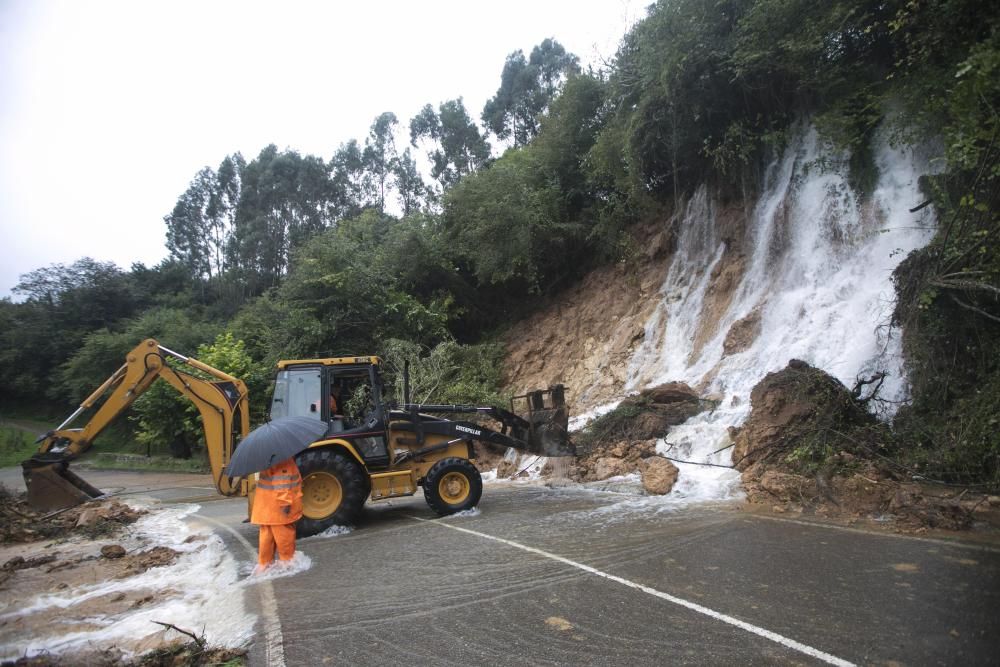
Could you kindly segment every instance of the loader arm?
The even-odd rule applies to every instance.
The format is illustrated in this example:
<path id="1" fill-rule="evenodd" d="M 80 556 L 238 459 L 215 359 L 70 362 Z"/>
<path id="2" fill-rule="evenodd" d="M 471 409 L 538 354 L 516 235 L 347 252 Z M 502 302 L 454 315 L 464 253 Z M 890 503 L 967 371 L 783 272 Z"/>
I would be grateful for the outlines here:
<path id="1" fill-rule="evenodd" d="M 512 398 L 510 410 L 489 406 L 404 403 L 394 415 L 402 417 L 413 426 L 402 427 L 416 432 L 418 441 L 422 441 L 422 431 L 434 432 L 472 440 L 476 440 L 544 456 L 575 456 L 576 451 L 568 435 L 568 410 L 565 403 L 565 393 L 562 385 L 555 385 L 546 390 L 540 390 Z M 501 424 L 501 429 L 496 431 L 475 423 L 443 421 L 437 422 L 425 422 L 418 417 L 422 414 L 474 414 L 490 417 Z M 514 413 L 515 403 L 522 403 L 523 416 Z"/>
<path id="2" fill-rule="evenodd" d="M 99 491 L 68 470 L 68 463 L 91 448 L 94 439 L 114 421 L 160 377 L 194 404 L 201 416 L 213 482 L 220 493 L 227 496 L 245 493 L 244 484 L 236 487 L 223 473 L 238 438 L 244 437 L 249 432 L 248 391 L 242 381 L 197 360 L 179 354 L 160 345 L 154 339 L 146 339 L 129 353 L 124 364 L 99 387 L 56 429 L 40 436 L 38 453 L 22 463 L 29 503 L 39 509 L 61 509 L 100 495 Z M 207 380 L 174 368 L 165 362 L 169 356 L 212 377 Z M 81 428 L 69 428 L 70 424 L 86 411 L 96 407 L 96 411 Z"/>

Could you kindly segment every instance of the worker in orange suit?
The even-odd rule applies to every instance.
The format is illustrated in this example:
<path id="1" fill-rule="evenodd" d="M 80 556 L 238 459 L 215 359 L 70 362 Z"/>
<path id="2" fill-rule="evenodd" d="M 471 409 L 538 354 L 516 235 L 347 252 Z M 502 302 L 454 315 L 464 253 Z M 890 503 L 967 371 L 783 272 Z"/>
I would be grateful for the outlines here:
<path id="1" fill-rule="evenodd" d="M 295 550 L 295 523 L 302 515 L 302 479 L 298 468 L 293 459 L 289 458 L 274 465 L 259 474 L 255 490 L 251 522 L 260 526 L 258 565 L 254 572 L 259 572 L 271 565 L 274 559 L 276 546 L 279 562 L 287 564 L 293 557 Z"/>

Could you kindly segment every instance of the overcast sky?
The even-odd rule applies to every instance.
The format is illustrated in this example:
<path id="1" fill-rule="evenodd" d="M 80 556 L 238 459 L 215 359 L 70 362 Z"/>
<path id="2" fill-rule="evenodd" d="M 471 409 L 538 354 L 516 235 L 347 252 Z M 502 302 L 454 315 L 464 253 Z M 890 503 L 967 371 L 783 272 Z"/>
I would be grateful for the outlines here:
<path id="1" fill-rule="evenodd" d="M 163 219 L 200 167 L 216 167 L 224 156 L 239 150 L 250 160 L 268 143 L 329 159 L 339 144 L 352 138 L 363 139 L 375 115 L 392 110 L 404 126 L 423 105 L 461 96 L 476 120 L 486 100 L 495 93 L 506 54 L 553 37 L 588 65 L 611 57 L 626 29 L 644 12 L 645 3 L 628 0 L 376 1 L 276 2 L 160 0 L 94 1 L 0 0 L 0 297 L 8 295 L 22 273 L 55 263 L 69 263 L 84 256 L 113 261 L 126 270 L 135 260 L 152 266 L 165 257 Z"/>

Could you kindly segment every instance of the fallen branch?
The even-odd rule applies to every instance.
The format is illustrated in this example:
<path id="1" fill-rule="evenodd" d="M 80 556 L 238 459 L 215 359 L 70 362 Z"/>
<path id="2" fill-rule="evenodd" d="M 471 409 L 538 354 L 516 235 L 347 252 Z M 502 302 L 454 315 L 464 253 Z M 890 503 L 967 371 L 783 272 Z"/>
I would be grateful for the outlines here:
<path id="1" fill-rule="evenodd" d="M 959 299 L 954 295 L 950 295 L 951 299 L 958 305 L 963 308 L 967 309 L 976 313 L 993 321 L 1000 323 L 1000 318 L 970 304 L 966 303 Z"/>
<path id="2" fill-rule="evenodd" d="M 950 280 L 940 279 L 930 281 L 930 285 L 946 289 L 967 291 L 972 290 L 985 291 L 1000 296 L 1000 289 L 987 283 L 970 280 L 954 279 Z"/>
<path id="3" fill-rule="evenodd" d="M 704 466 L 724 468 L 728 469 L 732 469 L 735 467 L 732 465 L 726 465 L 716 464 L 704 462 L 699 462 L 689 461 L 678 459 L 663 455 L 658 455 L 671 461 L 680 463 Z"/>
<path id="4" fill-rule="evenodd" d="M 205 637 L 199 637 L 189 631 L 184 630 L 172 624 L 156 621 L 154 619 L 153 623 L 158 624 L 167 628 L 172 629 L 179 633 L 189 636 L 201 649 L 204 649 L 206 642 Z"/>

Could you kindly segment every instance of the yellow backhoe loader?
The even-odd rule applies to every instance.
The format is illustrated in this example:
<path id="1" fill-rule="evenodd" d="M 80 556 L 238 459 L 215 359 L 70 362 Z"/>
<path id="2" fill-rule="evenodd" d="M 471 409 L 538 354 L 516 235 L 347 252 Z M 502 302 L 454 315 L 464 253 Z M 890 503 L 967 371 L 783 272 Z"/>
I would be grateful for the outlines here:
<path id="1" fill-rule="evenodd" d="M 297 524 L 299 536 L 311 535 L 337 524 L 352 523 L 369 497 L 373 501 L 412 495 L 422 486 L 427 505 L 443 516 L 476 506 L 482 493 L 482 478 L 473 463 L 477 441 L 548 456 L 574 455 L 567 436 L 568 414 L 561 384 L 513 398 L 510 411 L 491 406 L 411 404 L 406 376 L 403 405 L 384 403 L 380 358 L 371 356 L 280 361 L 278 365 L 269 417 L 307 416 L 324 422 L 326 433 L 295 457 L 303 478 L 304 516 Z M 233 479 L 224 474 L 235 447 L 249 431 L 248 397 L 245 383 L 208 365 L 168 349 L 149 338 L 127 354 L 125 363 L 55 430 L 40 436 L 38 453 L 22 464 L 30 505 L 42 510 L 62 509 L 101 496 L 101 492 L 70 471 L 68 463 L 89 449 L 98 435 L 159 377 L 199 407 L 213 481 L 221 495 L 253 497 L 254 479 Z M 477 414 L 501 423 L 498 431 L 478 423 L 444 419 L 443 414 Z M 67 428 L 87 411 L 94 411 L 82 428 Z M 168 357 L 180 362 L 167 365 Z"/>

